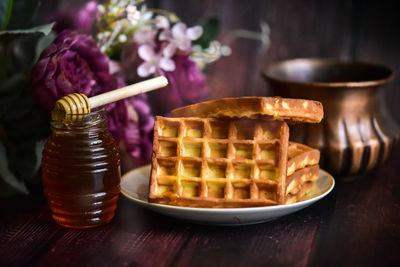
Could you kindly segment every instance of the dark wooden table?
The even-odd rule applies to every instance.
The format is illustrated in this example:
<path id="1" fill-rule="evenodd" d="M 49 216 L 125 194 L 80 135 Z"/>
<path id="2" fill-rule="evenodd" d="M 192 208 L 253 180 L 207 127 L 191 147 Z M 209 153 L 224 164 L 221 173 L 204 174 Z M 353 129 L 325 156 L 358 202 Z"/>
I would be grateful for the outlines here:
<path id="1" fill-rule="evenodd" d="M 52 219 L 43 195 L 39 192 L 30 196 L 5 199 L 0 200 L 0 266 L 38 265 L 43 266 L 220 266 L 400 266 L 400 182 L 399 171 L 400 157 L 398 152 L 388 164 L 358 180 L 343 182 L 338 181 L 335 190 L 324 199 L 310 207 L 291 215 L 266 223 L 248 226 L 222 227 L 197 225 L 156 214 L 138 206 L 121 195 L 115 219 L 109 225 L 87 230 L 72 230 L 58 226 Z"/>

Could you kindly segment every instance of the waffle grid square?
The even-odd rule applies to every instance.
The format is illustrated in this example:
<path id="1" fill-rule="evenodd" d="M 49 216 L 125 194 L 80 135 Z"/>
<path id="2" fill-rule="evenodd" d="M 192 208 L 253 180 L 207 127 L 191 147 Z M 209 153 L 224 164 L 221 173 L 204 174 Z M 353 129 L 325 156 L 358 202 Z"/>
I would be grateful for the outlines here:
<path id="1" fill-rule="evenodd" d="M 260 206 L 280 204 L 284 203 L 288 139 L 288 128 L 286 123 L 274 120 L 234 119 L 225 120 L 206 118 L 173 118 L 157 117 L 154 128 L 153 159 L 149 199 L 153 202 L 178 205 L 196 206 L 199 202 L 203 206 L 225 207 Z"/>

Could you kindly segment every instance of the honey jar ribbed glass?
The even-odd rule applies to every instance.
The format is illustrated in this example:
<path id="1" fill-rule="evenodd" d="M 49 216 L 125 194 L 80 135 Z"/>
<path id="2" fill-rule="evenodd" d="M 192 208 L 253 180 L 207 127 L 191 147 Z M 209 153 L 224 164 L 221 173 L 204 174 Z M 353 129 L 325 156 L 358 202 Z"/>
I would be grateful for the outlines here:
<path id="1" fill-rule="evenodd" d="M 120 157 L 114 141 L 107 128 L 107 121 L 104 109 L 87 114 L 73 115 L 62 121 L 51 121 L 52 134 L 47 141 L 43 152 L 42 165 L 42 175 L 45 194 L 54 219 L 60 225 L 73 228 L 87 228 L 102 225 L 109 222 L 114 216 L 120 189 Z"/>

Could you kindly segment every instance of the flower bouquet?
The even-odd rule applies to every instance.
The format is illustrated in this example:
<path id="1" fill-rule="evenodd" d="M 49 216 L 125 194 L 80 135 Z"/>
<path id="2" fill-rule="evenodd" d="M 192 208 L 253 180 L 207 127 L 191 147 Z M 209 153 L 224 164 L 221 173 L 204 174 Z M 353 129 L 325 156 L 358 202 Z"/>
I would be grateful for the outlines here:
<path id="1" fill-rule="evenodd" d="M 55 13 L 50 16 L 52 23 L 23 30 L 18 29 L 17 24 L 13 25 L 14 10 L 21 6 L 21 1 L 9 0 L 0 6 L 0 17 L 3 29 L 0 33 L 0 55 L 2 61 L 7 67 L 1 71 L 0 93 L 7 97 L 1 99 L 0 122 L 0 194 L 25 193 L 29 192 L 24 182 L 38 180 L 43 145 L 49 133 L 49 115 L 58 99 L 70 93 L 83 93 L 90 97 L 154 76 L 163 75 L 167 77 L 170 83 L 166 88 L 160 89 L 148 95 L 141 95 L 119 101 L 107 106 L 108 127 L 126 160 L 125 163 L 129 168 L 147 163 L 151 156 L 153 120 L 153 114 L 164 114 L 174 108 L 203 100 L 210 91 L 202 70 L 205 65 L 229 54 L 230 50 L 214 40 L 218 21 L 214 19 L 205 22 L 206 27 L 199 26 L 189 27 L 174 14 L 164 10 L 148 8 L 139 0 L 109 0 L 103 4 L 93 1 L 86 3 L 83 7 Z M 203 34 L 208 26 L 210 34 Z"/>

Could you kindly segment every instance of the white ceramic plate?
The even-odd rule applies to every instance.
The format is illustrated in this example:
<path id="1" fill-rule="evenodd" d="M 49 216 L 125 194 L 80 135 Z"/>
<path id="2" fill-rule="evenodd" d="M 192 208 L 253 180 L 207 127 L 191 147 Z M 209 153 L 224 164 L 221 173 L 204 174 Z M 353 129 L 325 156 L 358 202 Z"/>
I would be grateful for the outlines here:
<path id="1" fill-rule="evenodd" d="M 286 215 L 296 212 L 312 204 L 326 196 L 334 187 L 335 182 L 333 176 L 320 169 L 319 178 L 306 199 L 293 204 L 273 206 L 245 208 L 197 208 L 172 206 L 159 204 L 149 203 L 147 198 L 149 185 L 150 165 L 148 165 L 128 172 L 122 177 L 121 186 L 121 193 L 136 203 L 148 209 L 161 214 L 202 224 L 223 225 L 237 225 L 254 224 L 264 222 Z"/>

